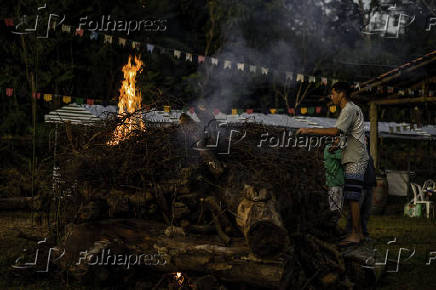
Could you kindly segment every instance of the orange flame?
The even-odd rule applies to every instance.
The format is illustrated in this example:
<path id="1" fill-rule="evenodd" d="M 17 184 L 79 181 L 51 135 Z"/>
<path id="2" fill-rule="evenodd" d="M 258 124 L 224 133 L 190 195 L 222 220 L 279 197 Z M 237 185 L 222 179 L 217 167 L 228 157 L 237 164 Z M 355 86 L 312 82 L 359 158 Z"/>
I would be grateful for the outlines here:
<path id="1" fill-rule="evenodd" d="M 174 273 L 174 278 L 177 282 L 180 285 L 178 286 L 182 286 L 184 282 L 184 277 L 181 272 L 178 272 Z"/>
<path id="2" fill-rule="evenodd" d="M 136 93 L 136 76 L 139 71 L 140 74 L 143 63 L 140 59 L 135 56 L 135 65 L 131 64 L 132 55 L 129 56 L 128 64 L 124 65 L 122 69 L 124 77 L 120 91 L 120 95 L 118 103 L 118 112 L 120 115 L 127 114 L 132 114 L 141 108 L 141 102 L 142 98 L 140 92 Z M 114 132 L 112 140 L 107 143 L 110 145 L 117 145 L 120 141 L 124 140 L 135 127 L 139 127 L 140 129 L 144 129 L 144 123 L 141 116 L 136 117 L 138 118 L 133 118 L 127 117 L 123 124 L 117 126 Z"/>

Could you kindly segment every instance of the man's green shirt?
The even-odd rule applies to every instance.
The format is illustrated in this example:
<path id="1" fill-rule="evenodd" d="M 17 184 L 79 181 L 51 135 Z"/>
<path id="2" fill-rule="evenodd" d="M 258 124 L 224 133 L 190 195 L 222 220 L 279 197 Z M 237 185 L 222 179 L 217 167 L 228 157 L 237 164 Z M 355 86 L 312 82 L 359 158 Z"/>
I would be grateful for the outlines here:
<path id="1" fill-rule="evenodd" d="M 332 145 L 326 145 L 324 152 L 324 163 L 326 174 L 326 185 L 330 187 L 335 186 L 340 186 L 344 185 L 344 173 L 343 168 L 341 162 L 342 154 L 342 150 L 338 149 L 331 154 L 328 150 Z"/>

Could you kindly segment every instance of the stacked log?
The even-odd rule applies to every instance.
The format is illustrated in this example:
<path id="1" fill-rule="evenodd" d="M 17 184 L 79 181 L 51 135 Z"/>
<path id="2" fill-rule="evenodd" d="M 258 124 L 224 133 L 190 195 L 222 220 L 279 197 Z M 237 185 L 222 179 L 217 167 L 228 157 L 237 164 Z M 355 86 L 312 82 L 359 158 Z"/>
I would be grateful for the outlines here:
<path id="1" fill-rule="evenodd" d="M 85 250 L 102 251 L 100 240 L 116 246 L 122 251 L 128 250 L 137 253 L 156 250 L 169 256 L 168 265 L 154 269 L 165 273 L 185 271 L 215 276 L 218 280 L 237 282 L 270 288 L 332 287 L 346 288 L 348 278 L 342 257 L 329 242 L 336 238 L 336 228 L 331 226 L 326 193 L 322 187 L 324 180 L 323 164 L 318 151 L 310 152 L 303 148 L 258 147 L 259 137 L 264 133 L 280 135 L 283 130 L 252 125 L 237 128 L 238 132 L 245 132 L 243 141 L 231 145 L 231 151 L 224 154 L 220 151 L 192 146 L 200 134 L 194 123 L 188 122 L 189 127 L 147 128 L 146 132 L 134 132 L 130 138 L 116 146 L 106 146 L 114 127 L 94 128 L 83 130 L 79 127 L 68 127 L 70 138 L 60 138 L 59 161 L 65 188 L 77 188 L 71 194 L 79 198 L 81 205 L 74 223 L 65 227 L 67 232 L 64 246 L 71 255 L 70 261 L 74 261 L 74 255 Z M 89 267 L 78 269 L 71 265 L 70 270 L 77 278 L 89 272 Z M 229 142 L 228 127 L 221 133 L 227 136 L 222 142 Z"/>

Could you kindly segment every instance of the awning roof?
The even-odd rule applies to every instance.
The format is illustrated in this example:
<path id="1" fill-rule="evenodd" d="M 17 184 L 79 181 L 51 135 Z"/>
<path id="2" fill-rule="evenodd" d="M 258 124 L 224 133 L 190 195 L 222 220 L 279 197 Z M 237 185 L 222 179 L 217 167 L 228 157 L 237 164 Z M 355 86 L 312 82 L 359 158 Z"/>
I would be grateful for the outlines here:
<path id="1" fill-rule="evenodd" d="M 335 126 L 336 119 L 334 118 L 303 116 L 292 117 L 284 114 L 279 114 L 245 113 L 238 115 L 220 113 L 214 117 L 220 122 L 226 122 L 230 124 L 255 123 L 270 126 L 289 128 L 327 128 Z M 74 103 L 51 112 L 45 116 L 45 122 L 64 122 L 68 121 L 74 124 L 81 124 L 90 125 L 97 121 L 101 121 L 117 113 L 117 106 L 87 105 L 78 105 Z M 409 123 L 382 122 L 378 122 L 378 131 L 380 137 L 411 139 L 436 139 L 436 126 L 432 125 L 411 129 Z M 144 119 L 153 123 L 177 123 L 182 111 L 180 110 L 173 110 L 169 112 L 153 110 L 144 113 Z M 195 113 L 191 114 L 188 110 L 187 114 L 192 117 L 195 121 L 199 121 Z M 365 131 L 369 133 L 369 122 L 365 122 Z"/>

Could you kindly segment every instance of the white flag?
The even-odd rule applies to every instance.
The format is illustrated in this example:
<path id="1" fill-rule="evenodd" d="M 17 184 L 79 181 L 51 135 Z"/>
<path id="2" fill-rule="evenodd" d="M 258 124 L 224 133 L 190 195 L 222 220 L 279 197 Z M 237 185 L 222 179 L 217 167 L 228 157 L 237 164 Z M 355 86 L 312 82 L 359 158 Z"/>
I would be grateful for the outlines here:
<path id="1" fill-rule="evenodd" d="M 286 80 L 292 80 L 293 78 L 293 73 L 291 72 L 286 72 Z"/>
<path id="2" fill-rule="evenodd" d="M 266 75 L 267 74 L 268 74 L 269 69 L 265 67 L 261 67 L 261 73 Z"/>
<path id="3" fill-rule="evenodd" d="M 192 62 L 192 54 L 190 53 L 186 53 L 186 57 L 185 60 L 188 61 Z"/>
<path id="4" fill-rule="evenodd" d="M 315 83 L 316 82 L 316 78 L 313 76 L 309 76 L 309 83 Z"/>
<path id="5" fill-rule="evenodd" d="M 174 56 L 179 59 L 181 56 L 181 51 L 178 50 L 174 50 Z"/>
<path id="6" fill-rule="evenodd" d="M 304 75 L 302 74 L 297 74 L 297 76 L 296 81 L 299 82 L 304 82 Z"/>
<path id="7" fill-rule="evenodd" d="M 214 65 L 218 65 L 218 59 L 217 58 L 213 58 L 212 56 L 211 61 L 211 63 Z"/>
<path id="8" fill-rule="evenodd" d="M 126 39 L 119 37 L 119 41 L 118 42 L 120 46 L 125 47 L 126 41 Z"/>
<path id="9" fill-rule="evenodd" d="M 243 71 L 244 71 L 244 63 L 238 63 L 237 65 L 237 69 Z"/>
<path id="10" fill-rule="evenodd" d="M 255 74 L 256 70 L 256 66 L 252 65 L 251 64 L 249 68 L 250 72 L 254 72 Z"/>
<path id="11" fill-rule="evenodd" d="M 104 43 L 110 43 L 111 45 L 112 41 L 112 36 L 110 35 L 106 35 L 105 33 L 104 38 Z"/>
<path id="12" fill-rule="evenodd" d="M 224 65 L 224 69 L 231 69 L 232 67 L 231 61 L 227 60 L 225 60 Z"/>
<path id="13" fill-rule="evenodd" d="M 322 76 L 321 81 L 324 85 L 327 85 L 328 83 L 328 79 L 324 77 L 323 78 Z"/>

